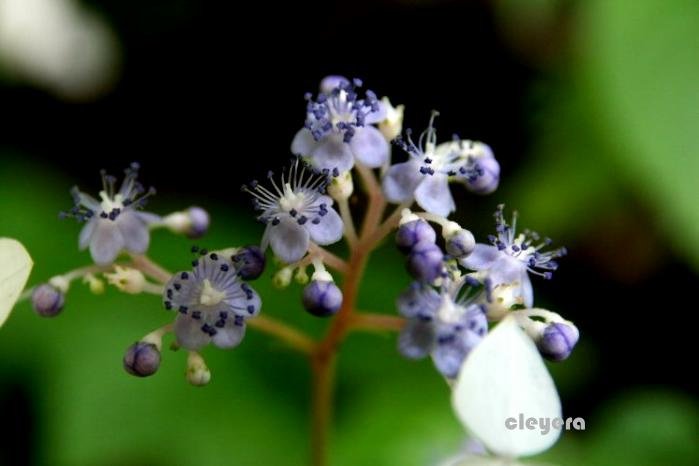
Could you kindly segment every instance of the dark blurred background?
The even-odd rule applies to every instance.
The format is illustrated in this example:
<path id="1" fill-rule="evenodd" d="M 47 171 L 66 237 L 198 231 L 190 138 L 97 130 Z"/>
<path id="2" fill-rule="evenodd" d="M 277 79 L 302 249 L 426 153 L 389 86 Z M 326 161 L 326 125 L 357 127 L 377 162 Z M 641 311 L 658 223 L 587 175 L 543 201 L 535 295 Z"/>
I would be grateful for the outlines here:
<path id="1" fill-rule="evenodd" d="M 559 312 L 579 326 L 583 339 L 570 361 L 551 367 L 563 398 L 564 414 L 587 419 L 587 431 L 567 433 L 545 459 L 561 464 L 698 464 L 698 440 L 692 290 L 699 285 L 698 133 L 699 83 L 699 4 L 690 1 L 416 0 L 237 4 L 197 0 L 94 0 L 90 1 L 4 0 L 0 7 L 0 99 L 4 116 L 0 144 L 0 234 L 23 240 L 36 260 L 31 284 L 88 260 L 73 249 L 78 226 L 55 220 L 55 211 L 69 207 L 68 188 L 74 184 L 96 192 L 101 167 L 117 172 L 133 159 L 142 162 L 144 181 L 160 191 L 151 208 L 161 212 L 198 203 L 215 213 L 211 240 L 217 247 L 256 240 L 261 231 L 239 186 L 288 160 L 290 140 L 304 121 L 304 91 L 315 91 L 321 77 L 332 73 L 361 78 L 376 93 L 406 107 L 405 126 L 421 131 L 432 109 L 439 109 L 438 134 L 445 140 L 453 134 L 489 142 L 501 164 L 503 182 L 497 193 L 481 199 L 455 187 L 460 207 L 456 219 L 482 239 L 492 230 L 491 213 L 499 202 L 521 211 L 521 223 L 552 237 L 571 251 L 552 282 L 535 281 L 537 305 Z M 0 441 L 0 464 L 296 464 L 304 460 L 308 373 L 303 361 L 253 334 L 232 354 L 211 351 L 213 384 L 202 391 L 182 386 L 183 359 L 168 356 L 165 369 L 151 381 L 132 381 L 120 372 L 119 360 L 123 347 L 166 320 L 153 299 L 133 299 L 110 291 L 105 299 L 91 296 L 78 284 L 61 319 L 39 322 L 24 303 L 0 333 L 0 403 L 8 433 Z M 354 337 L 342 357 L 334 447 L 336 464 L 433 464 L 457 448 L 463 433 L 449 411 L 448 394 L 428 365 L 396 360 L 393 337 Z M 390 313 L 394 296 L 409 280 L 398 272 L 399 258 L 389 247 L 378 254 L 396 265 L 376 264 L 375 275 L 390 270 L 396 283 L 368 286 L 363 306 Z M 152 255 L 174 269 L 187 262 L 186 241 L 156 234 Z M 282 293 L 268 289 L 267 309 L 295 298 L 298 289 Z M 310 331 L 322 330 L 296 307 L 286 311 Z M 416 393 L 397 393 L 408 379 Z M 199 402 L 203 411 L 178 409 Z M 66 59 L 50 66 L 42 64 L 58 56 Z M 426 393 L 435 401 L 420 404 Z"/>

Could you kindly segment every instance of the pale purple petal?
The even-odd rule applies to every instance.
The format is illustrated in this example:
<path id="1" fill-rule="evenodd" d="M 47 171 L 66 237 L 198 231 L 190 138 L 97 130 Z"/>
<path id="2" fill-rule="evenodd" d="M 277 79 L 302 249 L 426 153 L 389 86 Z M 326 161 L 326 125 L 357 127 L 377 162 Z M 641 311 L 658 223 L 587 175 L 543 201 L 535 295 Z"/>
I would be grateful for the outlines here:
<path id="1" fill-rule="evenodd" d="M 201 329 L 203 324 L 202 320 L 194 319 L 187 315 L 179 314 L 175 320 L 174 329 L 174 333 L 176 338 L 177 344 L 186 349 L 193 350 L 197 350 L 209 343 L 211 341 L 211 337 Z"/>
<path id="2" fill-rule="evenodd" d="M 527 272 L 526 265 L 519 260 L 502 252 L 500 255 L 487 270 L 488 277 L 491 281 L 492 286 L 496 286 L 500 284 L 511 284 L 517 282 L 521 283 L 522 277 L 527 276 Z"/>
<path id="3" fill-rule="evenodd" d="M 99 265 L 107 265 L 112 263 L 124 247 L 124 239 L 119 229 L 114 221 L 103 219 L 99 219 L 97 223 L 90 241 L 90 249 L 91 255 L 95 263 Z"/>
<path id="4" fill-rule="evenodd" d="M 365 166 L 372 168 L 380 167 L 387 161 L 390 153 L 390 146 L 380 131 L 372 126 L 365 126 L 356 129 L 355 133 L 349 143 L 356 159 Z"/>
<path id="5" fill-rule="evenodd" d="M 212 338 L 212 343 L 219 348 L 226 349 L 234 348 L 240 344 L 245 334 L 246 327 L 245 322 L 235 323 L 235 319 L 228 319 L 223 328 L 217 328 L 217 333 Z"/>
<path id="6" fill-rule="evenodd" d="M 79 249 L 83 250 L 87 248 L 90 242 L 91 238 L 96 226 L 99 219 L 95 217 L 93 217 L 84 225 L 80 233 L 79 238 Z"/>
<path id="7" fill-rule="evenodd" d="M 462 266 L 468 269 L 478 271 L 486 269 L 492 266 L 493 263 L 501 256 L 502 252 L 498 250 L 498 248 L 492 245 L 477 243 L 473 251 L 465 258 L 459 261 Z"/>
<path id="8" fill-rule="evenodd" d="M 412 199 L 416 188 L 425 175 L 419 173 L 419 163 L 412 160 L 406 162 L 397 164 L 390 167 L 383 179 L 383 192 L 389 202 L 396 203 L 400 203 L 408 201 Z"/>
<path id="9" fill-rule="evenodd" d="M 416 188 L 415 193 L 415 198 L 418 204 L 428 212 L 446 217 L 450 213 L 455 210 L 455 204 L 450 191 L 448 179 L 446 175 L 439 173 L 432 175 L 426 175 Z"/>
<path id="10" fill-rule="evenodd" d="M 343 142 L 343 136 L 333 133 L 328 133 L 319 140 L 310 155 L 313 166 L 320 170 L 325 169 L 332 170 L 336 168 L 342 173 L 352 168 L 354 164 L 354 156 L 348 144 Z"/>
<path id="11" fill-rule="evenodd" d="M 381 122 L 385 120 L 387 115 L 387 109 L 385 103 L 381 101 L 377 101 L 379 107 L 377 111 L 369 112 L 371 113 L 366 114 L 364 120 L 365 124 L 376 124 Z"/>
<path id="12" fill-rule="evenodd" d="M 404 356 L 411 359 L 420 359 L 426 357 L 431 351 L 435 342 L 435 333 L 432 324 L 410 320 L 401 332 L 398 339 L 398 348 L 400 353 Z"/>
<path id="13" fill-rule="evenodd" d="M 340 216 L 332 207 L 328 207 L 327 212 L 324 216 L 318 218 L 320 219 L 319 223 L 315 224 L 311 221 L 309 221 L 304 225 L 308 231 L 312 240 L 319 245 L 327 245 L 332 244 L 340 240 L 343 235 L 344 225 Z"/>
<path id="14" fill-rule="evenodd" d="M 153 223 L 157 223 L 161 221 L 162 217 L 156 214 L 155 214 L 148 212 L 139 211 L 135 211 L 135 214 L 147 225 L 149 225 Z"/>
<path id="15" fill-rule="evenodd" d="M 270 227 L 269 234 L 270 246 L 276 256 L 286 263 L 293 263 L 299 260 L 306 254 L 309 244 L 309 233 L 307 229 L 298 224 L 296 220 L 289 218 L 284 218 L 278 225 Z"/>
<path id="16" fill-rule="evenodd" d="M 248 293 L 244 293 L 235 288 L 228 287 L 226 297 L 222 303 L 222 306 L 220 310 L 232 312 L 245 318 L 254 317 L 260 313 L 262 302 L 260 296 L 256 291 L 247 285 L 243 284 L 241 288 L 244 287 L 248 289 Z"/>
<path id="17" fill-rule="evenodd" d="M 301 128 L 295 135 L 291 145 L 291 152 L 295 155 L 305 157 L 310 156 L 310 155 L 318 144 L 313 137 L 311 131 L 305 128 Z"/>
<path id="18" fill-rule="evenodd" d="M 122 235 L 124 242 L 124 247 L 130 252 L 137 254 L 142 254 L 148 249 L 150 236 L 148 228 L 144 221 L 133 211 L 125 211 L 120 214 L 115 221 Z"/>
<path id="19" fill-rule="evenodd" d="M 320 92 L 324 94 L 329 94 L 335 89 L 343 85 L 347 85 L 351 83 L 346 77 L 339 75 L 329 75 L 322 79 L 320 85 Z"/>
<path id="20" fill-rule="evenodd" d="M 521 290 L 520 295 L 523 299 L 523 303 L 526 308 L 531 308 L 533 305 L 533 289 L 529 275 L 526 269 L 523 269 L 521 279 Z"/>
<path id="21" fill-rule="evenodd" d="M 429 286 L 423 285 L 416 282 L 412 284 L 409 288 L 400 294 L 396 302 L 398 310 L 404 317 L 412 319 L 413 318 L 431 319 L 435 314 L 441 303 L 441 297 L 439 293 Z"/>

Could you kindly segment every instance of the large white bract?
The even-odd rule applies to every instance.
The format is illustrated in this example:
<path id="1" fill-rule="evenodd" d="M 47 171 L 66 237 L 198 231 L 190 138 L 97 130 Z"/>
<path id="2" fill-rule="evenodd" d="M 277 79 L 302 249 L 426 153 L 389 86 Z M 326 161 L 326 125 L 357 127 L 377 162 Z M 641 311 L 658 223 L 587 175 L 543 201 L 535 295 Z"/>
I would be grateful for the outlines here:
<path id="1" fill-rule="evenodd" d="M 456 414 L 469 431 L 485 445 L 489 451 L 501 457 L 512 458 L 534 455 L 551 447 L 559 437 L 560 429 L 550 429 L 545 435 L 541 429 L 508 429 L 505 422 L 509 418 L 519 419 L 520 413 L 524 418 L 549 419 L 561 418 L 561 404 L 553 381 L 534 343 L 519 326 L 514 318 L 508 317 L 495 327 L 489 335 L 473 350 L 465 361 L 453 390 L 452 400 Z"/>
<path id="2" fill-rule="evenodd" d="M 33 262 L 23 245 L 14 239 L 4 238 L 0 238 L 0 327 L 4 324 L 26 284 L 31 270 L 33 266 Z"/>

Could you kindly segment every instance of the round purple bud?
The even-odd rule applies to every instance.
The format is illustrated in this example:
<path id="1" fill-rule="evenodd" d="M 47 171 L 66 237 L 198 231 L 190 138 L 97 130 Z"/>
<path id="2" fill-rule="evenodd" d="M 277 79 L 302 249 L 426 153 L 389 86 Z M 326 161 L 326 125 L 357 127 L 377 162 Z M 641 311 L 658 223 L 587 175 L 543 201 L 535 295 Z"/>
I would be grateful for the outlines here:
<path id="1" fill-rule="evenodd" d="M 146 377 L 154 374 L 158 369 L 160 364 L 161 356 L 160 352 L 154 344 L 141 341 L 133 344 L 127 350 L 123 359 L 123 364 L 124 368 L 129 374 L 140 377 Z"/>
<path id="2" fill-rule="evenodd" d="M 63 293 L 53 286 L 49 284 L 42 284 L 33 291 L 31 299 L 33 307 L 37 314 L 43 317 L 54 317 L 62 311 L 64 304 L 64 297 Z"/>
<path id="3" fill-rule="evenodd" d="M 561 323 L 552 323 L 545 328 L 541 337 L 537 343 L 538 348 L 543 356 L 552 361 L 561 361 L 566 359 L 571 353 L 578 340 L 579 336 L 578 330 L 575 327 Z"/>
<path id="4" fill-rule="evenodd" d="M 190 221 L 190 227 L 187 232 L 187 236 L 192 239 L 196 239 L 202 237 L 207 233 L 210 223 L 210 217 L 206 210 L 199 207 L 190 207 L 187 211 Z"/>
<path id="5" fill-rule="evenodd" d="M 436 231 L 430 226 L 428 222 L 422 219 L 418 219 L 406 223 L 399 227 L 396 236 L 396 243 L 398 247 L 403 253 L 408 254 L 415 245 L 421 242 L 431 243 L 435 243 L 436 239 Z"/>
<path id="6" fill-rule="evenodd" d="M 264 253 L 258 246 L 250 245 L 239 249 L 239 250 L 232 258 L 239 276 L 245 280 L 255 280 L 264 272 L 266 261 Z"/>
<path id="7" fill-rule="evenodd" d="M 478 173 L 472 177 L 469 177 L 466 181 L 466 185 L 469 190 L 477 194 L 489 194 L 496 190 L 499 184 L 500 172 L 500 166 L 496 159 L 493 157 L 484 156 L 479 158 L 475 162 L 475 166 Z"/>
<path id="8" fill-rule="evenodd" d="M 341 307 L 343 298 L 342 293 L 338 287 L 331 281 L 312 280 L 304 289 L 303 294 L 303 303 L 304 307 L 310 314 L 320 317 L 326 317 L 335 314 Z"/>
<path id="9" fill-rule="evenodd" d="M 436 244 L 425 241 L 417 244 L 413 247 L 408 258 L 407 264 L 407 268 L 410 274 L 416 279 L 422 282 L 431 283 L 436 279 L 441 276 L 444 270 L 443 260 L 444 256 L 440 248 Z"/>
<path id="10" fill-rule="evenodd" d="M 445 240 L 445 248 L 448 254 L 457 259 L 461 259 L 467 257 L 474 250 L 476 242 L 474 237 L 470 231 L 464 229 L 460 229 Z"/>

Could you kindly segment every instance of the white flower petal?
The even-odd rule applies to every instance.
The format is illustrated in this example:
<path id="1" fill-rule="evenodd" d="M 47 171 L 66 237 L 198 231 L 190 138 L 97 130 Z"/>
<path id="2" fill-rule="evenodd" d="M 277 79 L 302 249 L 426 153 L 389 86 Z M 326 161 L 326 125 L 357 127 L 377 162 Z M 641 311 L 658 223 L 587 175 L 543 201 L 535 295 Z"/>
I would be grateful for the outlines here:
<path id="1" fill-rule="evenodd" d="M 415 190 L 425 175 L 419 172 L 419 164 L 412 160 L 406 162 L 393 165 L 390 167 L 383 179 L 382 184 L 384 194 L 389 202 L 396 203 L 401 203 L 411 200 L 414 196 Z"/>
<path id="2" fill-rule="evenodd" d="M 377 124 L 383 121 L 387 118 L 388 110 L 386 104 L 382 101 L 378 101 L 378 106 L 379 106 L 377 111 L 371 112 L 366 115 L 364 120 L 365 124 Z"/>
<path id="3" fill-rule="evenodd" d="M 309 156 L 313 151 L 318 144 L 313 137 L 311 131 L 305 128 L 301 128 L 295 135 L 291 145 L 291 152 L 295 155 L 305 157 Z"/>
<path id="4" fill-rule="evenodd" d="M 157 223 L 162 221 L 162 217 L 156 214 L 150 213 L 151 212 L 136 211 L 135 214 L 147 225 L 151 224 L 152 223 Z"/>
<path id="5" fill-rule="evenodd" d="M 354 164 L 354 157 L 348 143 L 344 143 L 341 135 L 333 133 L 329 133 L 320 139 L 310 154 L 312 165 L 318 169 L 325 169 L 332 170 L 336 168 L 342 173 L 352 168 Z"/>
<path id="6" fill-rule="evenodd" d="M 473 251 L 465 258 L 459 261 L 462 266 L 469 269 L 478 271 L 486 269 L 492 266 L 492 265 L 501 255 L 501 251 L 498 250 L 496 246 L 479 243 L 477 243 Z"/>
<path id="7" fill-rule="evenodd" d="M 428 212 L 446 217 L 450 213 L 455 210 L 455 204 L 450 192 L 448 178 L 445 174 L 436 173 L 433 175 L 424 177 L 415 190 L 415 199 L 420 206 Z"/>
<path id="8" fill-rule="evenodd" d="M 229 318 L 223 328 L 216 328 L 217 332 L 212 339 L 213 344 L 218 347 L 224 349 L 234 348 L 240 344 L 245 334 L 246 326 L 244 322 L 240 325 L 235 325 L 234 320 L 235 319 Z"/>
<path id="9" fill-rule="evenodd" d="M 309 244 L 309 233 L 307 229 L 298 224 L 296 220 L 289 218 L 284 218 L 278 225 L 269 227 L 269 236 L 270 246 L 277 257 L 286 263 L 292 263 L 298 261 L 306 254 Z"/>
<path id="10" fill-rule="evenodd" d="M 531 308 L 533 305 L 533 289 L 529 275 L 526 269 L 522 270 L 521 285 L 521 291 L 520 295 L 523 299 L 523 303 L 526 308 Z"/>
<path id="11" fill-rule="evenodd" d="M 90 243 L 91 238 L 94 231 L 95 227 L 99 220 L 98 218 L 93 217 L 85 224 L 81 230 L 79 237 L 79 249 L 82 250 L 86 249 Z"/>
<path id="12" fill-rule="evenodd" d="M 0 238 L 0 327 L 4 324 L 26 284 L 33 265 L 32 259 L 22 244 L 13 239 L 5 238 Z"/>
<path id="13" fill-rule="evenodd" d="M 94 262 L 99 265 L 107 265 L 112 263 L 124 247 L 124 239 L 118 227 L 115 222 L 107 219 L 98 219 L 95 229 L 90 241 L 90 251 Z"/>
<path id="14" fill-rule="evenodd" d="M 355 133 L 349 143 L 356 159 L 365 166 L 372 168 L 380 167 L 387 161 L 390 153 L 390 146 L 380 131 L 372 126 L 365 126 L 356 129 Z"/>
<path id="15" fill-rule="evenodd" d="M 340 216 L 332 207 L 328 207 L 327 212 L 324 216 L 320 217 L 320 221 L 318 224 L 314 224 L 310 220 L 304 225 L 308 231 L 312 240 L 319 245 L 327 245 L 332 244 L 338 241 L 343 237 L 344 225 Z"/>
<path id="16" fill-rule="evenodd" d="M 124 241 L 124 247 L 130 252 L 137 254 L 142 254 L 148 249 L 149 243 L 149 231 L 145 222 L 133 211 L 123 211 L 117 218 L 115 222 L 119 228 Z"/>
<path id="17" fill-rule="evenodd" d="M 499 324 L 466 358 L 454 387 L 452 399 L 456 414 L 470 432 L 483 442 L 489 450 L 503 457 L 516 457 L 534 455 L 547 449 L 555 443 L 561 430 L 551 429 L 545 435 L 541 429 L 509 429 L 506 425 L 506 420 L 520 417 L 552 420 L 561 417 L 561 404 L 554 384 L 534 343 L 519 326 L 513 317 L 508 317 Z"/>
<path id="18" fill-rule="evenodd" d="M 174 329 L 174 333 L 176 338 L 177 344 L 184 348 L 191 350 L 197 350 L 206 345 L 211 341 L 211 337 L 200 328 L 204 325 L 202 320 L 194 319 L 187 315 L 179 314 L 175 320 Z"/>

